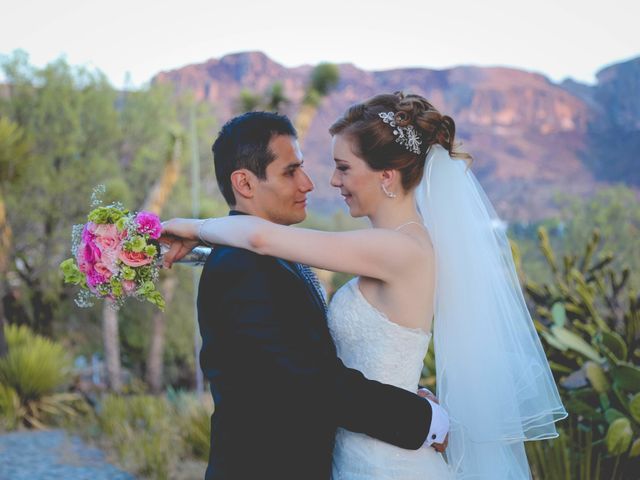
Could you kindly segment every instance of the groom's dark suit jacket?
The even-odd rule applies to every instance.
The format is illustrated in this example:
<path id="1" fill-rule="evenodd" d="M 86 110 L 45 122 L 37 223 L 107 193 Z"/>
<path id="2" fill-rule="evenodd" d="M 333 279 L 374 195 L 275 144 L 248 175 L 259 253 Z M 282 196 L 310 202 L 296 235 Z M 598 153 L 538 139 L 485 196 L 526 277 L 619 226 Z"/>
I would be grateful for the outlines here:
<path id="1" fill-rule="evenodd" d="M 347 368 L 338 358 L 328 330 L 325 313 L 317 293 L 291 263 L 272 257 L 259 255 L 243 249 L 222 246 L 215 248 L 204 266 L 198 291 L 198 319 L 203 342 L 200 358 L 202 369 L 211 386 L 215 409 L 211 422 L 211 447 L 206 479 L 308 479 L 329 480 L 334 437 L 337 426 L 365 434 L 410 450 L 419 448 L 426 438 L 431 420 L 431 409 L 428 402 L 412 393 L 365 378 L 359 371 Z"/>

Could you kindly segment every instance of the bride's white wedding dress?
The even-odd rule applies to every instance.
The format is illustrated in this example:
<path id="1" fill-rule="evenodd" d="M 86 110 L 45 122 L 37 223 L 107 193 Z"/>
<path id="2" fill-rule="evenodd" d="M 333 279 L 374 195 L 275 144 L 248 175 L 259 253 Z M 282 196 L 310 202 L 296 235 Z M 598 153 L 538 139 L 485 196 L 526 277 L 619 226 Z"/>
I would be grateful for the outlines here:
<path id="1" fill-rule="evenodd" d="M 416 392 L 431 335 L 420 329 L 411 329 L 393 322 L 384 314 L 371 305 L 360 292 L 357 276 L 336 292 L 329 307 L 328 324 L 339 356 L 346 366 L 359 370 L 368 378 L 412 392 Z M 432 448 L 424 447 L 417 450 L 406 450 L 362 434 L 339 428 L 337 432 L 333 457 L 333 480 L 419 480 L 442 480 L 453 478 L 443 457 Z"/>

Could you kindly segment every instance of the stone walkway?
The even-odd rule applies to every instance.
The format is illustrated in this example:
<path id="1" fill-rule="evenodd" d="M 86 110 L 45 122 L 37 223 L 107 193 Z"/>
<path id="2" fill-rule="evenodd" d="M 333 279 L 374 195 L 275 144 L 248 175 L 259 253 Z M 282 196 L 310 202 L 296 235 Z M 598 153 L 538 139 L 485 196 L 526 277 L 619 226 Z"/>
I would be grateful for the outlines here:
<path id="1" fill-rule="evenodd" d="M 62 430 L 15 432 L 0 435 L 0 480 L 136 480 L 133 476 L 107 463 L 102 452 L 98 449 L 86 445 L 79 437 L 71 435 Z"/>

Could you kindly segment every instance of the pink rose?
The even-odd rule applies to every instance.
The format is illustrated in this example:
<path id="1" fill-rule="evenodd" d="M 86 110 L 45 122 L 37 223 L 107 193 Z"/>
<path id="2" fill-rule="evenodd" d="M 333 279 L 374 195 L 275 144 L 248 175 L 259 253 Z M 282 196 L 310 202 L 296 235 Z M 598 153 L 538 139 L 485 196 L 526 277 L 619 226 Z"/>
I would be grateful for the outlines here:
<path id="1" fill-rule="evenodd" d="M 130 252 L 122 250 L 119 254 L 119 257 L 122 262 L 131 267 L 136 267 L 146 265 L 151 263 L 154 258 L 150 257 L 143 252 Z"/>
<path id="2" fill-rule="evenodd" d="M 81 256 L 77 257 L 78 265 L 79 270 L 86 275 L 87 273 L 88 275 L 89 271 L 93 270 L 93 265 L 90 263 L 86 262 Z"/>
<path id="3" fill-rule="evenodd" d="M 96 244 L 97 244 L 102 252 L 111 249 L 115 249 L 120 242 L 120 235 L 118 231 L 116 226 L 112 224 L 103 224 L 96 226 L 94 231 Z"/>
<path id="4" fill-rule="evenodd" d="M 113 274 L 119 273 L 119 270 L 117 261 L 121 250 L 121 244 L 119 242 L 114 249 L 106 249 L 102 251 L 101 259 L 101 263 Z"/>
<path id="5" fill-rule="evenodd" d="M 137 214 L 136 218 L 136 222 L 138 226 L 138 233 L 148 233 L 151 239 L 155 239 L 159 238 L 161 233 L 162 227 L 159 217 L 157 215 L 150 212 L 142 211 Z"/>
<path id="6" fill-rule="evenodd" d="M 133 293 L 136 289 L 136 285 L 135 281 L 129 280 L 124 280 L 122 283 L 123 288 L 125 292 L 125 293 L 129 294 Z"/>
<path id="7" fill-rule="evenodd" d="M 103 277 L 105 281 L 111 278 L 112 274 L 111 270 L 102 262 L 99 262 L 95 264 L 94 268 L 97 273 Z"/>

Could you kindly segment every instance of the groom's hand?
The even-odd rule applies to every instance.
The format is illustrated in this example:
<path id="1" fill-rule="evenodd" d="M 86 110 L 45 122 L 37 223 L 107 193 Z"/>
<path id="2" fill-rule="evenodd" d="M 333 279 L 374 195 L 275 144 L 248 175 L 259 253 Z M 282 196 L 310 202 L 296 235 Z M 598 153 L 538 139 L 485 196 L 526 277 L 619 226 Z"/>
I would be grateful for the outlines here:
<path id="1" fill-rule="evenodd" d="M 429 400 L 439 405 L 439 401 L 435 395 L 429 390 L 425 388 L 420 388 L 416 394 L 421 397 Z M 441 443 L 433 442 L 430 446 L 440 453 L 444 453 L 448 445 L 448 440 L 449 434 L 447 433 L 444 439 Z"/>
<path id="2" fill-rule="evenodd" d="M 438 404 L 439 404 L 439 400 L 437 398 L 429 389 L 422 387 L 423 388 L 419 388 L 417 392 L 418 396 L 422 397 L 423 398 L 427 398 Z"/>
<path id="3" fill-rule="evenodd" d="M 438 452 L 440 453 L 444 453 L 448 445 L 448 435 L 449 437 L 448 433 L 443 443 L 434 443 L 430 446 L 433 448 Z"/>

